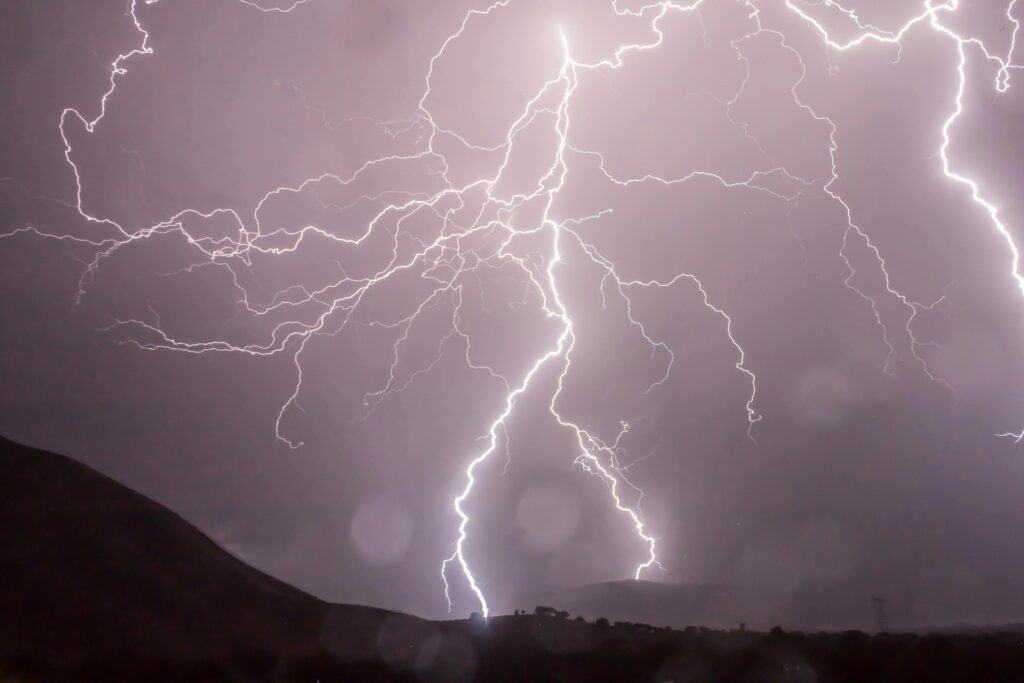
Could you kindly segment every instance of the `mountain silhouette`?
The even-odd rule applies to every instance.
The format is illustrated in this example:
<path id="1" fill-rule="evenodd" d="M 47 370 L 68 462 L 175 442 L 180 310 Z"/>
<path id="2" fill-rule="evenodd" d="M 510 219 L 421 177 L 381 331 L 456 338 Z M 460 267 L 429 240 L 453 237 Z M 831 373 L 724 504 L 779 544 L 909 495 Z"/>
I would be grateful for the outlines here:
<path id="1" fill-rule="evenodd" d="M 734 628 L 741 622 L 754 629 L 767 630 L 775 626 L 796 630 L 828 630 L 861 629 L 870 630 L 873 626 L 869 588 L 851 581 L 809 582 L 783 589 L 776 586 L 656 582 L 630 579 L 592 584 L 544 594 L 526 601 L 558 605 L 571 612 L 589 618 L 604 616 L 613 620 L 637 622 L 680 629 L 695 626 L 723 629 Z"/>
<path id="2" fill-rule="evenodd" d="M 791 634 L 780 631 L 687 629 L 680 631 L 634 622 L 645 619 L 675 622 L 679 614 L 705 614 L 716 620 L 737 618 L 720 596 L 700 588 L 633 582 L 588 586 L 562 595 L 556 606 L 510 616 L 434 622 L 370 607 L 328 604 L 254 569 L 227 552 L 173 512 L 72 460 L 0 438 L 0 681 L 63 683 L 503 683 L 581 681 L 592 683 L 770 680 L 782 682 L 861 683 L 868 681 L 959 683 L 969 680 L 1018 683 L 1024 668 L 1020 627 L 965 634 L 934 635 L 841 633 Z M 722 588 L 740 610 L 749 613 L 755 597 Z M 587 609 L 610 610 L 590 622 Z M 639 617 L 622 619 L 631 610 Z"/>
<path id="3" fill-rule="evenodd" d="M 235 647 L 300 654 L 322 648 L 347 659 L 364 659 L 376 655 L 379 628 L 388 623 L 390 633 L 416 632 L 422 620 L 369 607 L 328 604 L 244 564 L 175 513 L 69 458 L 0 439 L 0 656 L 45 656 L 68 662 L 81 657 L 113 655 L 170 658 L 222 658 Z"/>

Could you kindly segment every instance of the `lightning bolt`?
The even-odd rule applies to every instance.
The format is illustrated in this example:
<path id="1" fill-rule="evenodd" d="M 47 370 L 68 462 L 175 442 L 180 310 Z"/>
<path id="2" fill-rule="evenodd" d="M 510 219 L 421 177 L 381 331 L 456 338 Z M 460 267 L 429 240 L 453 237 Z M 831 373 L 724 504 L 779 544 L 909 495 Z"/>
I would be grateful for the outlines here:
<path id="1" fill-rule="evenodd" d="M 1021 23 L 1013 15 L 1018 0 L 1010 0 L 1005 15 L 1013 28 L 1009 47 L 1005 55 L 1000 55 L 986 46 L 980 39 L 962 36 L 942 21 L 943 14 L 953 14 L 960 6 L 960 0 L 948 0 L 936 4 L 933 0 L 925 0 L 921 10 L 895 31 L 887 31 L 861 22 L 854 11 L 833 0 L 825 0 L 825 5 L 836 8 L 854 21 L 860 32 L 846 41 L 835 40 L 827 29 L 806 10 L 807 5 L 797 0 L 785 0 L 786 7 L 798 16 L 819 35 L 829 49 L 844 52 L 871 42 L 894 45 L 902 52 L 904 37 L 917 27 L 924 26 L 949 39 L 957 50 L 956 87 L 951 114 L 944 121 L 940 133 L 941 142 L 937 152 L 945 177 L 966 188 L 972 202 L 983 211 L 992 226 L 1004 240 L 1010 255 L 1009 275 L 1024 296 L 1024 276 L 1020 268 L 1020 251 L 1008 227 L 1000 217 L 998 207 L 984 196 L 978 182 L 954 169 L 949 155 L 952 142 L 952 131 L 964 110 L 964 97 L 967 86 L 968 48 L 976 49 L 984 59 L 997 65 L 994 87 L 1000 94 L 1010 89 L 1010 72 L 1023 67 L 1012 60 Z M 911 300 L 893 287 L 884 258 L 865 232 L 854 222 L 852 209 L 844 199 L 832 189 L 839 178 L 835 154 L 838 147 L 836 140 L 837 127 L 829 117 L 820 116 L 800 101 L 794 89 L 794 97 L 817 119 L 826 121 L 830 128 L 830 149 L 832 161 L 832 177 L 824 190 L 844 208 L 847 219 L 847 231 L 844 237 L 842 255 L 850 273 L 846 284 L 869 302 L 878 324 L 882 327 L 884 340 L 890 351 L 890 362 L 895 352 L 875 300 L 849 283 L 856 272 L 845 253 L 851 235 L 861 239 L 874 255 L 883 274 L 886 292 L 911 310 L 904 328 L 911 341 L 911 353 L 921 365 L 929 378 L 941 382 L 952 391 L 948 383 L 935 377 L 917 350 L 926 344 L 917 340 L 912 331 L 913 320 L 921 310 L 929 310 L 943 300 L 945 295 L 926 305 Z M 1019 442 L 1024 440 L 1024 431 L 996 434 Z"/>
<path id="2" fill-rule="evenodd" d="M 81 174 L 68 132 L 73 125 L 91 135 L 102 122 L 131 61 L 156 54 L 136 0 L 131 0 L 127 13 L 139 37 L 138 45 L 111 61 L 109 82 L 91 115 L 66 107 L 57 126 L 74 180 L 74 201 L 57 200 L 99 233 L 96 237 L 66 234 L 27 224 L 4 235 L 29 234 L 73 243 L 89 251 L 75 298 L 82 300 L 103 262 L 122 250 L 162 235 L 179 236 L 197 256 L 195 263 L 176 274 L 214 267 L 228 273 L 242 311 L 254 318 L 276 321 L 260 341 L 182 339 L 165 329 L 156 310 L 146 319 L 116 319 L 106 330 L 126 332 L 124 342 L 146 350 L 290 357 L 297 379 L 276 418 L 275 435 L 292 449 L 303 444 L 284 435 L 282 420 L 298 404 L 303 385 L 303 355 L 311 339 L 358 327 L 393 335 L 387 373 L 379 386 L 364 393 L 365 419 L 386 399 L 400 393 L 435 367 L 452 347 L 459 347 L 467 367 L 489 379 L 502 394 L 501 409 L 484 432 L 482 448 L 467 457 L 462 486 L 450 502 L 458 523 L 452 551 L 441 563 L 440 576 L 449 610 L 453 610 L 452 572 L 457 569 L 485 617 L 491 610 L 467 555 L 471 517 L 466 507 L 478 484 L 481 466 L 503 447 L 508 458 L 509 419 L 528 394 L 544 387 L 549 371 L 556 377 L 546 401 L 551 419 L 574 437 L 574 464 L 606 486 L 614 508 L 628 519 L 645 550 L 632 575 L 639 579 L 659 564 L 656 535 L 645 523 L 641 506 L 645 492 L 629 478 L 629 469 L 644 458 L 622 463 L 631 423 L 623 418 L 614 429 L 580 423 L 562 406 L 566 385 L 571 381 L 578 329 L 561 287 L 560 274 L 571 259 L 583 259 L 603 273 L 599 293 L 606 306 L 610 294 L 623 304 L 626 325 L 648 346 L 659 369 L 644 394 L 669 382 L 676 352 L 634 313 L 634 299 L 645 292 L 690 287 L 717 318 L 735 354 L 735 369 L 750 382 L 744 409 L 747 436 L 756 444 L 758 382 L 732 318 L 695 274 L 683 271 L 665 279 L 625 272 L 587 236 L 588 224 L 613 214 L 610 208 L 588 216 L 559 216 L 553 206 L 575 164 L 593 164 L 608 183 L 620 188 L 652 184 L 671 188 L 702 179 L 726 190 L 759 193 L 787 206 L 787 216 L 803 197 L 821 193 L 845 215 L 840 256 L 848 271 L 844 284 L 867 305 L 887 350 L 885 373 L 901 352 L 881 311 L 881 301 L 854 282 L 859 273 L 850 254 L 858 244 L 872 256 L 886 296 L 901 304 L 908 352 L 925 376 L 953 391 L 928 365 L 913 327 L 918 315 L 943 302 L 944 294 L 927 303 L 912 299 L 895 287 L 885 259 L 838 188 L 838 125 L 800 98 L 808 67 L 786 33 L 763 22 L 762 7 L 783 8 L 821 41 L 830 56 L 873 43 L 903 49 L 903 38 L 914 30 L 929 30 L 950 41 L 957 51 L 956 87 L 949 114 L 937 134 L 942 173 L 961 187 L 1005 241 L 1010 256 L 1009 273 L 1024 296 L 1019 250 L 1009 229 L 977 181 L 956 170 L 949 157 L 956 125 L 963 112 L 971 51 L 995 66 L 994 88 L 1001 93 L 1010 88 L 1013 71 L 1024 67 L 1013 62 L 1020 22 L 1015 17 L 1016 0 L 1010 0 L 1005 14 L 1013 29 L 1007 53 L 999 54 L 977 38 L 961 36 L 944 19 L 958 10 L 959 0 L 927 1 L 901 26 L 891 31 L 861 21 L 856 11 L 832 0 L 705 0 L 653 2 L 631 10 L 611 2 L 616 16 L 647 19 L 650 39 L 617 46 L 607 58 L 591 62 L 575 60 L 567 34 L 560 30 L 561 60 L 551 77 L 528 100 L 497 145 L 479 144 L 437 122 L 431 109 L 435 71 L 449 49 L 483 19 L 506 9 L 514 0 L 498 0 L 482 8 L 469 10 L 428 61 L 422 94 L 412 115 L 399 121 L 362 117 L 392 139 L 414 137 L 414 152 L 370 159 L 346 177 L 328 173 L 267 191 L 248 215 L 231 208 L 186 208 L 150 226 L 133 230 L 87 209 Z M 765 166 L 740 178 L 699 170 L 679 177 L 615 175 L 601 153 L 572 142 L 570 108 L 581 77 L 621 68 L 633 54 L 658 49 L 664 41 L 663 19 L 674 13 L 693 15 L 707 41 L 701 11 L 714 2 L 745 7 L 750 30 L 730 44 L 747 71 L 733 97 L 720 101 L 725 118 L 759 149 Z M 800 75 L 789 90 L 796 106 L 828 129 L 829 176 L 821 179 L 803 178 L 774 161 L 747 125 L 732 114 L 751 78 L 745 43 L 758 36 L 770 37 L 799 63 Z M 521 377 L 511 377 L 479 359 L 462 317 L 466 287 L 483 287 L 483 271 L 522 285 L 520 306 L 535 306 L 555 329 Z M 339 261 L 339 277 L 316 286 L 293 285 L 261 298 L 252 293 L 245 274 L 257 258 L 295 254 L 305 243 L 324 244 L 346 252 L 386 244 L 389 256 L 369 273 L 349 274 Z M 382 204 L 355 236 L 340 236 L 324 226 L 264 227 L 265 206 L 280 197 L 309 194 L 325 209 L 344 211 L 359 205 Z M 523 133 L 533 125 L 547 125 L 556 136 L 547 167 L 530 190 L 509 193 L 501 186 Z M 405 164 L 419 168 L 429 189 L 415 191 L 392 189 L 341 204 L 321 199 L 330 191 L 349 190 L 371 172 Z M 390 319 L 363 315 L 374 293 L 409 276 L 429 285 L 410 309 Z M 446 311 L 450 325 L 427 364 L 410 370 L 402 360 L 427 312 Z M 501 158 L 493 174 L 457 181 L 443 145 Z M 857 30 L 852 38 L 838 41 L 815 15 L 820 6 L 832 8 Z M 332 121 L 326 111 L 311 106 L 299 84 L 278 79 L 275 84 L 295 92 L 302 106 L 333 130 L 357 120 Z M 238 232 L 215 238 L 194 233 L 188 222 L 227 219 Z M 275 7 L 237 0 L 254 11 L 283 15 L 298 11 L 308 0 Z M 517 211 L 540 204 L 540 217 L 524 224 Z M 426 220 L 435 231 L 426 236 L 411 225 Z M 1024 441 L 1024 431 L 997 435 Z M 780 179 L 791 191 L 777 190 Z"/>

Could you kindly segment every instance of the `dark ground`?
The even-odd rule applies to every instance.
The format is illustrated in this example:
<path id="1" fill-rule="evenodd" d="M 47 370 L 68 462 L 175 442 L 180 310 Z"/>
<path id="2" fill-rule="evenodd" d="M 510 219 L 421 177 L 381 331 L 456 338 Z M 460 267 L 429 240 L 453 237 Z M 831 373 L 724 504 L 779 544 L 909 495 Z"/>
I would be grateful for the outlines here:
<path id="1" fill-rule="evenodd" d="M 117 683 L 206 682 L 371 683 L 375 681 L 633 683 L 791 682 L 796 683 L 885 683 L 889 682 L 1024 683 L 1024 626 L 986 632 L 931 634 L 799 633 L 660 629 L 638 624 L 609 624 L 556 615 L 521 615 L 436 623 L 373 608 L 325 603 L 246 566 L 170 511 L 67 458 L 0 440 L 0 683 Z"/>
<path id="2" fill-rule="evenodd" d="M 689 632 L 655 631 L 641 625 L 601 627 L 588 622 L 560 621 L 555 617 L 497 617 L 478 630 L 466 621 L 439 624 L 427 639 L 406 651 L 391 652 L 384 646 L 353 660 L 323 649 L 300 656 L 238 646 L 222 656 L 199 659 L 167 659 L 109 655 L 82 659 L 73 664 L 53 659 L 8 657 L 4 669 L 12 675 L 0 681 L 72 681 L 82 683 L 202 681 L 299 683 L 444 682 L 457 681 L 598 683 L 602 682 L 749 683 L 885 683 L 889 682 L 974 683 L 1024 681 L 1024 639 L 1018 631 L 980 635 L 869 635 L 859 632 L 824 634 L 729 632 L 698 629 Z"/>

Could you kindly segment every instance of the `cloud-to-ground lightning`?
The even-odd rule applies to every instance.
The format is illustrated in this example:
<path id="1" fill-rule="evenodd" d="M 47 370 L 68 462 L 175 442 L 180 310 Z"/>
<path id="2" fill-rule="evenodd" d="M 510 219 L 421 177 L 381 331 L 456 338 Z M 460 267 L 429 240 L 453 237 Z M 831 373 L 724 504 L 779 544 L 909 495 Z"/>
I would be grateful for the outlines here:
<path id="1" fill-rule="evenodd" d="M 99 234 L 93 237 L 55 232 L 28 223 L 11 231 L 74 242 L 91 252 L 79 281 L 78 298 L 84 296 L 97 272 L 112 255 L 158 235 L 178 235 L 198 257 L 191 269 L 214 267 L 228 272 L 243 310 L 252 317 L 279 320 L 262 341 L 242 343 L 227 339 L 183 340 L 162 325 L 159 317 L 116 319 L 109 328 L 128 332 L 127 342 L 147 350 L 289 356 L 296 379 L 277 416 L 275 435 L 294 449 L 303 443 L 286 434 L 281 421 L 298 403 L 303 387 L 304 353 L 311 339 L 366 325 L 393 334 L 386 377 L 363 394 L 367 418 L 382 401 L 401 392 L 438 364 L 449 348 L 459 345 L 466 364 L 501 392 L 501 410 L 482 431 L 482 447 L 466 456 L 466 465 L 451 505 L 458 521 L 453 545 L 441 563 L 440 576 L 450 611 L 453 607 L 452 584 L 458 571 L 485 617 L 490 611 L 483 580 L 475 575 L 468 554 L 472 520 L 466 504 L 477 491 L 481 466 L 508 442 L 510 419 L 520 402 L 549 387 L 543 399 L 553 422 L 571 433 L 576 450 L 571 461 L 606 485 L 614 508 L 628 519 L 646 550 L 634 568 L 635 579 L 659 565 L 657 539 L 642 515 L 643 489 L 629 477 L 630 464 L 621 461 L 631 424 L 626 416 L 612 426 L 583 424 L 561 405 L 576 359 L 579 328 L 560 279 L 569 252 L 601 271 L 600 296 L 622 302 L 626 324 L 650 349 L 655 369 L 647 393 L 669 381 L 677 354 L 635 311 L 634 299 L 644 291 L 690 288 L 716 317 L 749 391 L 742 412 L 751 441 L 761 417 L 758 407 L 758 379 L 733 317 L 694 273 L 680 272 L 668 277 L 626 271 L 588 237 L 587 225 L 613 212 L 609 209 L 586 216 L 557 216 L 554 204 L 576 164 L 595 165 L 604 181 L 624 190 L 643 185 L 677 186 L 700 180 L 716 183 L 725 190 L 757 193 L 790 209 L 805 195 L 822 195 L 843 213 L 845 223 L 839 255 L 848 270 L 845 285 L 863 300 L 878 327 L 888 355 L 883 370 L 888 373 L 899 350 L 876 298 L 853 282 L 858 272 L 849 252 L 858 243 L 873 257 L 886 294 L 901 305 L 908 352 L 925 376 L 952 389 L 929 368 L 913 326 L 918 315 L 942 301 L 942 293 L 926 304 L 911 298 L 895 287 L 886 260 L 852 205 L 839 193 L 838 125 L 800 98 L 808 67 L 789 35 L 761 18 L 764 7 L 783 10 L 817 38 L 831 55 L 874 43 L 903 48 L 903 38 L 915 30 L 931 31 L 954 46 L 958 63 L 949 114 L 936 134 L 936 153 L 943 174 L 958 185 L 1004 239 L 1009 253 L 1009 274 L 1024 295 L 1019 250 L 1011 232 L 978 181 L 957 170 L 950 157 L 956 125 L 963 112 L 972 53 L 995 67 L 994 90 L 1002 93 L 1011 87 L 1018 31 L 1017 0 L 1009 1 L 1005 15 L 1013 28 L 1009 48 L 1001 55 L 982 40 L 957 33 L 946 20 L 959 10 L 959 0 L 926 0 L 903 25 L 889 30 L 862 22 L 855 10 L 832 0 L 722 0 L 662 1 L 627 9 L 612 1 L 616 17 L 647 20 L 648 40 L 618 45 L 606 58 L 588 62 L 574 58 L 571 26 L 560 32 L 560 59 L 539 89 L 532 93 L 497 145 L 483 145 L 437 122 L 431 107 L 436 72 L 450 47 L 466 37 L 482 19 L 505 10 L 516 0 L 499 0 L 467 12 L 425 65 L 424 88 L 414 111 L 403 121 L 371 121 L 391 137 L 416 133 L 414 153 L 373 158 L 346 176 L 324 174 L 268 190 L 248 213 L 232 208 L 184 208 L 149 226 L 132 229 L 90 210 L 69 129 L 72 125 L 91 135 L 103 122 L 134 59 L 156 59 L 158 52 L 140 16 L 140 2 L 132 0 L 127 13 L 139 42 L 111 62 L 109 80 L 91 113 L 64 108 L 57 129 L 74 182 L 74 197 L 65 203 Z M 762 151 L 763 168 L 734 176 L 699 170 L 674 178 L 647 172 L 625 178 L 614 174 L 602 153 L 575 143 L 570 113 L 581 78 L 619 69 L 636 53 L 657 50 L 665 40 L 665 18 L 678 12 L 702 23 L 701 13 L 717 3 L 744 7 L 749 31 L 730 45 L 748 70 L 733 98 L 721 101 L 726 119 Z M 757 35 L 770 37 L 797 60 L 801 73 L 789 91 L 797 107 L 828 129 L 828 177 L 809 180 L 773 161 L 747 126 L 732 115 L 751 75 L 743 44 Z M 523 287 L 522 306 L 534 306 L 554 328 L 518 378 L 480 361 L 462 318 L 465 289 L 480 286 L 483 270 L 512 275 Z M 266 206 L 279 197 L 331 188 L 350 188 L 371 172 L 404 162 L 419 164 L 437 185 L 423 191 L 396 190 L 361 196 L 352 201 L 383 204 L 352 236 L 340 236 L 318 224 L 293 228 L 265 225 Z M 319 240 L 341 251 L 356 250 L 386 238 L 389 255 L 372 273 L 349 276 L 341 266 L 338 278 L 316 287 L 294 284 L 260 300 L 240 275 L 256 258 L 294 253 L 308 240 Z M 535 125 L 549 126 L 554 142 L 544 155 L 546 165 L 529 190 L 506 195 L 499 191 L 525 131 Z M 403 351 L 425 314 L 440 310 L 450 311 L 450 324 L 427 364 L 411 370 L 402 366 Z M 368 316 L 366 304 L 379 289 L 412 275 L 430 284 L 405 313 L 392 318 Z M 494 171 L 466 181 L 454 181 L 444 144 L 501 157 Z M 815 13 L 822 5 L 836 10 L 854 28 L 854 37 L 837 40 Z M 238 233 L 214 238 L 190 231 L 188 220 L 231 220 Z M 251 10 L 288 16 L 315 0 L 300 0 L 276 7 L 238 0 Z M 297 93 L 302 104 L 332 129 L 352 121 L 332 122 L 325 111 L 310 107 L 300 85 L 283 80 L 274 82 Z M 533 223 L 525 225 L 511 218 L 519 209 L 539 203 L 542 209 Z M 420 218 L 435 221 L 436 234 L 425 237 L 405 228 Z M 1024 432 L 998 435 L 1024 441 Z M 778 190 L 780 179 L 791 191 Z"/>

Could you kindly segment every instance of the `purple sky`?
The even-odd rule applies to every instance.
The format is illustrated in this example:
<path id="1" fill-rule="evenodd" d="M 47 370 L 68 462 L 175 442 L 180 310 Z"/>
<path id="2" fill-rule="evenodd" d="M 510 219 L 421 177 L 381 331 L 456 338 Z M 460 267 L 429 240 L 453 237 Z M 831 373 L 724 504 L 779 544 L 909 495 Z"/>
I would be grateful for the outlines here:
<path id="1" fill-rule="evenodd" d="M 1008 0 L 975 0 L 929 14 L 923 0 L 848 2 L 849 15 L 823 2 L 714 0 L 667 5 L 585 0 L 429 3 L 308 1 L 293 7 L 225 0 L 163 0 L 150 4 L 12 1 L 0 7 L 0 178 L 0 401 L 0 431 L 15 439 L 70 454 L 173 508 L 247 561 L 320 596 L 440 616 L 449 613 L 440 572 L 460 533 L 453 501 L 467 486 L 466 467 L 482 455 L 462 508 L 469 518 L 463 555 L 493 611 L 509 611 L 531 594 L 634 575 L 654 539 L 660 564 L 640 571 L 649 580 L 766 584 L 783 592 L 813 581 L 853 581 L 891 596 L 896 620 L 900 596 L 924 596 L 913 621 L 1024 619 L 1018 578 L 1024 570 L 1024 446 L 995 434 L 1024 429 L 1024 303 L 1007 241 L 1024 231 L 1024 102 L 1010 51 L 1023 8 Z M 480 608 L 456 556 L 447 573 L 456 615 Z M 999 215 L 996 220 L 955 175 L 971 180 Z M 839 49 L 866 32 L 880 38 Z"/>

